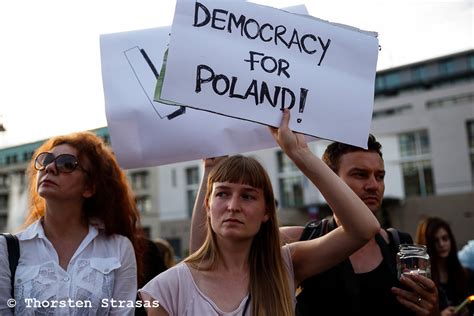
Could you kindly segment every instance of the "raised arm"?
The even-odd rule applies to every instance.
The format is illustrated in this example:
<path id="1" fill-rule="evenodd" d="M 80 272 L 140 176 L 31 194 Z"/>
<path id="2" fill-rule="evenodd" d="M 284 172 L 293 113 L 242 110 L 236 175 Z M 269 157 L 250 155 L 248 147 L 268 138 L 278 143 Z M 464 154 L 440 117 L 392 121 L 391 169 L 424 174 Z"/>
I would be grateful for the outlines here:
<path id="1" fill-rule="evenodd" d="M 341 226 L 321 238 L 297 242 L 290 244 L 296 283 L 298 284 L 306 278 L 324 271 L 342 261 L 370 240 L 379 231 L 380 226 L 376 218 L 368 208 L 360 199 L 329 167 L 309 150 L 304 135 L 292 132 L 288 127 L 290 116 L 289 110 L 285 110 L 280 128 L 271 128 L 271 133 L 282 149 L 303 173 L 321 192 L 329 205 L 340 221 Z"/>
<path id="2" fill-rule="evenodd" d="M 300 240 L 301 236 L 303 232 L 304 228 L 303 226 L 283 226 L 279 228 L 280 238 L 281 241 L 283 245 L 286 244 L 295 242 Z"/>
<path id="3" fill-rule="evenodd" d="M 207 214 L 206 216 L 205 196 L 207 189 L 207 182 L 208 176 L 211 170 L 222 160 L 228 156 L 222 156 L 220 157 L 208 158 L 203 160 L 203 164 L 204 170 L 199 189 L 198 191 L 193 209 L 192 220 L 191 218 L 190 240 L 189 249 L 190 253 L 192 253 L 199 249 L 203 244 L 206 237 L 206 222 Z"/>

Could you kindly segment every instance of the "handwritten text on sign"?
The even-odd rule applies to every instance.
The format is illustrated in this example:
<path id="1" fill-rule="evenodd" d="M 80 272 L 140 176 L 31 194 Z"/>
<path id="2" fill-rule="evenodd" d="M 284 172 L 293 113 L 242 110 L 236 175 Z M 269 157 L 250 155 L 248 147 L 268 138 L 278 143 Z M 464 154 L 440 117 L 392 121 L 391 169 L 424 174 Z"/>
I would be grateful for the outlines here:
<path id="1" fill-rule="evenodd" d="M 271 125 L 278 126 L 281 118 L 280 110 L 284 108 L 297 110 L 298 115 L 293 115 L 290 128 L 308 134 L 364 146 L 368 132 L 373 101 L 373 88 L 378 44 L 374 36 L 321 21 L 310 17 L 292 14 L 279 10 L 244 2 L 200 1 L 178 0 L 171 38 L 167 70 L 163 86 L 162 97 L 188 106 Z M 348 130 L 332 132 L 337 127 L 348 126 Z"/>

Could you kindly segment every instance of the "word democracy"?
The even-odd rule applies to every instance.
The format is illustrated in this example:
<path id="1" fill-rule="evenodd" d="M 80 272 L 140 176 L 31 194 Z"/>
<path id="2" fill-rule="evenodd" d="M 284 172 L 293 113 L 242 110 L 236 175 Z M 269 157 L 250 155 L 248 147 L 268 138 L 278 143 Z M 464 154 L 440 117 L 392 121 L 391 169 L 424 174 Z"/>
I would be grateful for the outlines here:
<path id="1" fill-rule="evenodd" d="M 204 27 L 210 23 L 210 27 L 217 30 L 225 30 L 229 33 L 240 30 L 240 35 L 252 40 L 259 39 L 264 42 L 273 42 L 276 46 L 283 45 L 290 50 L 295 44 L 300 53 L 305 53 L 311 56 L 321 50 L 321 55 L 318 64 L 320 66 L 331 43 L 331 39 L 324 40 L 319 36 L 312 34 L 305 34 L 301 36 L 296 29 L 290 31 L 283 25 L 274 26 L 268 23 L 261 24 L 257 20 L 241 15 L 237 18 L 235 14 L 222 9 L 213 9 L 212 12 L 204 5 L 196 0 L 195 7 L 193 27 Z"/>

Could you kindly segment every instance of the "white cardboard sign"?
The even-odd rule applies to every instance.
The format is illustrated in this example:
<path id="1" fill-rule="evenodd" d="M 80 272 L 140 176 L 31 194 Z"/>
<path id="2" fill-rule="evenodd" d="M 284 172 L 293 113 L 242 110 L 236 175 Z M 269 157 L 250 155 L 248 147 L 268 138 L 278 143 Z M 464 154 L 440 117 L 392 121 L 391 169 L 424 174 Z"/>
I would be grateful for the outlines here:
<path id="1" fill-rule="evenodd" d="M 182 114 L 177 107 L 152 101 L 156 83 L 156 73 L 161 67 L 163 55 L 169 41 L 170 26 L 151 29 L 102 35 L 100 39 L 102 72 L 106 115 L 113 148 L 120 164 L 124 168 L 135 168 L 167 164 L 223 155 L 240 153 L 277 146 L 266 126 L 189 108 Z"/>
<path id="2" fill-rule="evenodd" d="M 289 128 L 306 134 L 351 144 L 365 148 L 370 128 L 374 95 L 374 85 L 378 52 L 378 42 L 376 34 L 320 20 L 309 16 L 294 14 L 281 10 L 242 1 L 195 0 L 177 0 L 166 70 L 161 98 L 194 108 L 273 126 L 279 126 L 282 108 L 289 108 L 292 114 Z"/>

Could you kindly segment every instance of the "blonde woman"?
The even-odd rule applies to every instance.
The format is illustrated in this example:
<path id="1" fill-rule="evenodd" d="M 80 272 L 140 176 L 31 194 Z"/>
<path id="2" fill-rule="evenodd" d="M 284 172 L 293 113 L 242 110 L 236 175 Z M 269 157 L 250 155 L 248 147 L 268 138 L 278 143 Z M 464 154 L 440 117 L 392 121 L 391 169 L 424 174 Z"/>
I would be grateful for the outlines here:
<path id="1" fill-rule="evenodd" d="M 288 127 L 289 111 L 284 111 L 281 128 L 272 130 L 273 136 L 284 151 L 318 188 L 341 220 L 342 226 L 321 238 L 309 241 L 297 242 L 281 247 L 272 185 L 264 168 L 254 159 L 242 156 L 235 156 L 222 160 L 209 174 L 205 203 L 207 207 L 207 237 L 202 247 L 182 262 L 158 276 L 139 291 L 146 304 L 153 307 L 148 309 L 148 315 L 252 315 L 285 316 L 294 314 L 295 300 L 294 295 L 296 286 L 304 279 L 320 272 L 341 261 L 373 237 L 380 228 L 378 221 L 366 206 L 321 160 L 311 153 L 302 135 L 291 132 Z"/>

